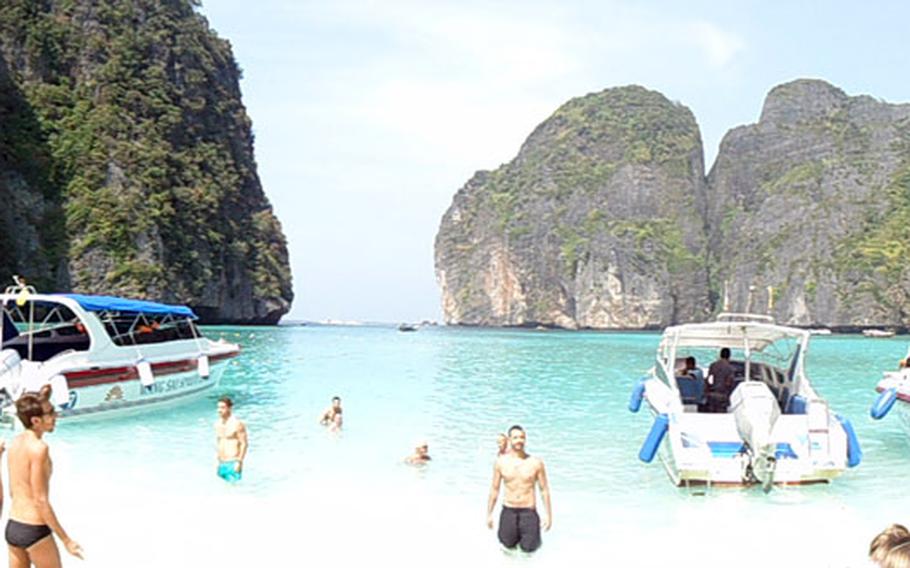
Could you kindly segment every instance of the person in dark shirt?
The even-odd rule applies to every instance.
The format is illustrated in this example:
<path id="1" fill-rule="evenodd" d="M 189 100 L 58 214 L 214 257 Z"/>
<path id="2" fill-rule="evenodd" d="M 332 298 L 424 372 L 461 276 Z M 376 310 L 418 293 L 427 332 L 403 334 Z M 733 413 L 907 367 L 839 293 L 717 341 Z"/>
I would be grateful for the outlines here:
<path id="1" fill-rule="evenodd" d="M 711 364 L 708 373 L 708 380 L 707 411 L 722 413 L 726 412 L 729 404 L 729 400 L 734 384 L 735 369 L 730 362 L 730 358 L 731 354 L 730 349 L 725 347 L 721 349 L 719 359 Z"/>

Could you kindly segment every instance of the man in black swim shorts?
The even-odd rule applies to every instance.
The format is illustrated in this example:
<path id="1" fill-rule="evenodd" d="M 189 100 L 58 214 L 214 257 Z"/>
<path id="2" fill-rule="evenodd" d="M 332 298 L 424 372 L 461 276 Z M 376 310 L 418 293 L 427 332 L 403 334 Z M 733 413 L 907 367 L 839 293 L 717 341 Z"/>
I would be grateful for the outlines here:
<path id="1" fill-rule="evenodd" d="M 552 513 L 550 496 L 546 472 L 543 461 L 539 458 L 528 455 L 525 450 L 526 435 L 521 426 L 516 425 L 509 429 L 509 439 L 512 451 L 499 456 L 494 466 L 493 480 L 488 501 L 488 511 L 487 526 L 492 529 L 493 525 L 493 511 L 499 496 L 500 484 L 505 483 L 505 493 L 499 524 L 498 537 L 503 546 L 510 549 L 519 546 L 524 552 L 533 552 L 541 545 L 540 528 L 550 529 L 552 522 Z M 536 509 L 536 494 L 535 487 L 539 487 L 540 494 L 545 506 L 546 516 L 542 523 Z"/>

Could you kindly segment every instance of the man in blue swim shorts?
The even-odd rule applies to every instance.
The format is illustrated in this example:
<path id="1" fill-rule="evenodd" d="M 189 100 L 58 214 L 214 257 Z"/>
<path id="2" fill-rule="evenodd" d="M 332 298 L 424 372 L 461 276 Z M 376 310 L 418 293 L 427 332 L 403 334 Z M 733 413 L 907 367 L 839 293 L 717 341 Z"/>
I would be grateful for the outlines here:
<path id="1" fill-rule="evenodd" d="M 242 476 L 243 463 L 248 447 L 248 440 L 246 427 L 232 412 L 233 404 L 232 400 L 225 396 L 218 401 L 218 412 L 219 418 L 215 423 L 219 463 L 217 473 L 220 477 L 229 482 L 238 482 Z"/>

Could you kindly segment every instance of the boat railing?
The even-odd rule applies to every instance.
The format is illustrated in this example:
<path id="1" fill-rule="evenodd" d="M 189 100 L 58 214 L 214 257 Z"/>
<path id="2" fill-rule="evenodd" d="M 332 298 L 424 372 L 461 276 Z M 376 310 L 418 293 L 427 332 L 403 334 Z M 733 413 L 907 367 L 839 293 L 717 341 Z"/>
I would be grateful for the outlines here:
<path id="1" fill-rule="evenodd" d="M 772 316 L 747 313 L 737 313 L 725 312 L 719 314 L 715 320 L 719 322 L 741 322 L 764 323 L 774 324 L 774 320 Z"/>

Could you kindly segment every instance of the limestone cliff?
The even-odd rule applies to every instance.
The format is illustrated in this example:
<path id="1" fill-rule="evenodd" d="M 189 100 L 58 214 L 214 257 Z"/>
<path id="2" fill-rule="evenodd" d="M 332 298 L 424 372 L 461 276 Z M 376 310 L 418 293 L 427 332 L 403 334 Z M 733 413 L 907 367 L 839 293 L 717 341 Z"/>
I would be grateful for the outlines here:
<path id="1" fill-rule="evenodd" d="M 7 281 L 10 272 L 19 272 L 48 288 L 144 297 L 190 304 L 208 322 L 274 323 L 289 309 L 292 293 L 285 238 L 261 187 L 256 171 L 251 125 L 241 101 L 238 70 L 228 43 L 216 36 L 191 0 L 99 0 L 91 2 L 6 0 L 0 9 L 0 198 L 10 205 L 0 215 L 0 279 Z"/>
<path id="2" fill-rule="evenodd" d="M 704 318 L 708 310 L 704 223 L 705 187 L 701 139 L 692 112 L 653 91 L 633 86 L 603 91 L 567 102 L 531 134 L 514 160 L 491 172 L 479 172 L 460 190 L 443 218 L 436 242 L 436 271 L 442 289 L 445 318 L 449 324 L 525 326 L 540 325 L 573 328 L 657 327 L 678 321 Z"/>
<path id="3" fill-rule="evenodd" d="M 772 289 L 776 319 L 793 324 L 856 327 L 875 325 L 906 325 L 910 319 L 910 274 L 906 268 L 907 248 L 910 244 L 910 105 L 888 104 L 868 96 L 850 97 L 832 85 L 816 80 L 800 80 L 775 87 L 767 96 L 758 123 L 734 129 L 724 137 L 718 157 L 709 177 L 708 226 L 711 255 L 711 279 L 716 298 L 725 279 L 730 283 L 731 310 L 747 309 L 749 288 L 753 287 L 753 309 L 766 309 L 769 285 Z"/>
<path id="4" fill-rule="evenodd" d="M 709 177 L 704 177 L 699 130 L 689 110 L 639 86 L 614 89 L 570 101 L 536 129 L 513 161 L 492 172 L 478 172 L 456 195 L 442 222 L 436 241 L 436 267 L 447 323 L 472 325 L 549 325 L 570 328 L 646 328 L 702 319 L 723 309 L 724 282 L 728 284 L 729 310 L 765 312 L 770 304 L 778 322 L 845 329 L 883 325 L 910 326 L 910 130 L 910 105 L 889 104 L 868 96 L 851 97 L 821 80 L 800 80 L 775 87 L 767 96 L 758 123 L 732 129 L 724 138 Z"/>

